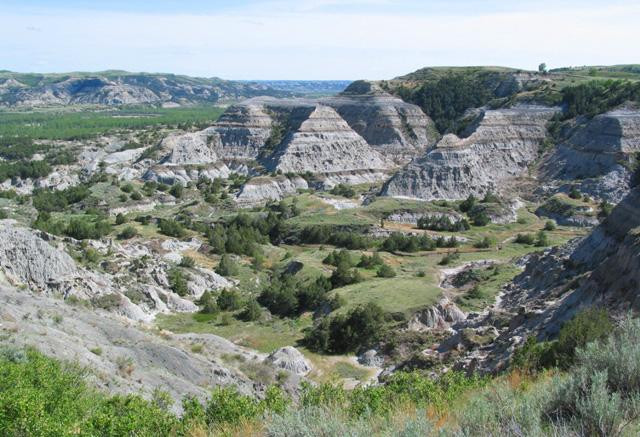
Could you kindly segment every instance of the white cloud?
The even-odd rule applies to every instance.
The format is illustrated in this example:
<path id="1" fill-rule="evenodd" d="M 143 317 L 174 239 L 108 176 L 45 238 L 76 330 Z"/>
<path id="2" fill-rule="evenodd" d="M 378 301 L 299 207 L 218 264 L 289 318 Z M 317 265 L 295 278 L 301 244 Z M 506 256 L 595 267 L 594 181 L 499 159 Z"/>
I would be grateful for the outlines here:
<path id="1" fill-rule="evenodd" d="M 141 71 L 161 71 L 232 78 L 388 78 L 428 65 L 503 65 L 534 69 L 542 61 L 552 66 L 638 62 L 640 33 L 637 18 L 640 14 L 640 5 L 597 6 L 564 9 L 549 7 L 523 12 L 410 14 L 399 11 L 391 15 L 330 12 L 308 12 L 340 3 L 332 0 L 301 0 L 294 12 L 240 11 L 209 15 L 54 11 L 38 14 L 3 13 L 3 24 L 0 28 L 0 67 L 22 71 L 33 70 L 61 71 L 118 68 Z M 390 0 L 351 0 L 351 4 L 391 4 Z"/>

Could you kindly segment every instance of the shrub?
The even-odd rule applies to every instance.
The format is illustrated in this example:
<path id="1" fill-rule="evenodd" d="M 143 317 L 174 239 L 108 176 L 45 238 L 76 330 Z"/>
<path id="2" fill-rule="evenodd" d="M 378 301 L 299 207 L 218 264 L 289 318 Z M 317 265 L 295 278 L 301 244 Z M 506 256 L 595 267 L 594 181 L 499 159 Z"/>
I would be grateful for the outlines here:
<path id="1" fill-rule="evenodd" d="M 205 291 L 196 303 L 201 306 L 200 312 L 204 314 L 216 314 L 220 311 L 216 299 L 211 292 Z"/>
<path id="2" fill-rule="evenodd" d="M 461 202 L 459 206 L 459 210 L 462 212 L 467 212 L 471 211 L 474 206 L 476 205 L 477 201 L 477 200 L 473 194 L 470 194 L 467 198 L 467 199 Z"/>
<path id="3" fill-rule="evenodd" d="M 575 199 L 580 199 L 582 198 L 582 194 L 580 192 L 576 187 L 572 187 L 568 194 L 570 198 Z"/>
<path id="4" fill-rule="evenodd" d="M 169 192 L 172 196 L 176 198 L 180 198 L 182 197 L 184 188 L 182 184 L 178 182 L 173 184 L 170 189 Z"/>
<path id="5" fill-rule="evenodd" d="M 172 291 L 180 296 L 185 296 L 188 292 L 187 278 L 178 267 L 174 267 L 169 270 L 167 275 L 169 283 L 169 286 Z"/>
<path id="6" fill-rule="evenodd" d="M 355 197 L 356 193 L 354 189 L 350 186 L 343 184 L 337 184 L 331 189 L 330 193 L 334 195 L 337 195 L 349 198 L 351 198 Z"/>
<path id="7" fill-rule="evenodd" d="M 138 191 L 134 191 L 134 192 L 130 194 L 130 196 L 131 200 L 138 201 L 139 201 L 142 199 L 142 195 Z"/>
<path id="8" fill-rule="evenodd" d="M 333 272 L 330 278 L 331 283 L 333 288 L 337 288 L 348 285 L 360 282 L 364 279 L 356 269 L 350 269 L 350 265 L 345 262 L 341 262 Z"/>
<path id="9" fill-rule="evenodd" d="M 180 267 L 189 268 L 193 268 L 195 265 L 195 261 L 192 257 L 188 256 L 183 256 L 181 260 L 179 265 Z"/>
<path id="10" fill-rule="evenodd" d="M 365 254 L 362 255 L 360 261 L 357 266 L 361 268 L 371 269 L 380 266 L 384 265 L 384 262 L 378 252 L 374 252 L 373 255 L 369 256 Z"/>
<path id="11" fill-rule="evenodd" d="M 389 266 L 385 264 L 384 264 L 378 269 L 377 273 L 377 277 L 386 278 L 392 278 L 396 276 L 396 273 L 394 269 Z"/>
<path id="12" fill-rule="evenodd" d="M 262 311 L 260 306 L 256 300 L 250 299 L 246 304 L 243 310 L 239 315 L 239 318 L 244 321 L 255 321 L 260 320 L 262 315 Z"/>
<path id="13" fill-rule="evenodd" d="M 128 183 L 123 185 L 119 188 L 125 193 L 129 193 L 128 194 L 133 192 L 135 188 L 134 187 L 131 183 Z"/>
<path id="14" fill-rule="evenodd" d="M 450 264 L 453 262 L 457 261 L 460 257 L 459 253 L 457 252 L 449 252 L 440 260 L 439 265 L 445 266 Z"/>
<path id="15" fill-rule="evenodd" d="M 116 216 L 115 223 L 116 225 L 120 225 L 125 223 L 126 222 L 126 218 L 122 213 L 118 213 Z"/>
<path id="16" fill-rule="evenodd" d="M 486 236 L 482 238 L 482 240 L 476 242 L 474 245 L 475 248 L 489 248 L 493 243 L 491 238 L 487 236 Z"/>
<path id="17" fill-rule="evenodd" d="M 239 294 L 236 290 L 229 289 L 222 290 L 217 299 L 217 304 L 220 309 L 224 311 L 234 311 L 242 307 L 242 302 L 241 298 Z"/>
<path id="18" fill-rule="evenodd" d="M 136 236 L 138 232 L 137 231 L 133 226 L 126 226 L 118 235 L 118 239 L 124 240 L 129 239 L 130 239 Z"/>
<path id="19" fill-rule="evenodd" d="M 324 258 L 322 262 L 330 265 L 337 266 L 341 263 L 343 263 L 349 267 L 351 267 L 355 264 L 350 253 L 347 250 L 343 249 L 339 251 L 333 251 Z"/>
<path id="20" fill-rule="evenodd" d="M 236 263 L 230 255 L 224 254 L 221 258 L 217 268 L 215 272 L 223 276 L 234 276 L 239 273 L 239 269 Z"/>
<path id="21" fill-rule="evenodd" d="M 338 314 L 330 318 L 323 318 L 312 328 L 305 333 L 304 341 L 307 346 L 314 350 L 336 353 L 343 353 L 356 350 L 362 347 L 369 345 L 383 334 L 385 316 L 383 310 L 373 302 L 356 307 L 346 314 Z"/>
<path id="22" fill-rule="evenodd" d="M 94 307 L 99 308 L 106 310 L 110 310 L 115 308 L 119 306 L 121 302 L 121 296 L 115 293 L 109 293 L 111 294 L 106 294 L 92 298 L 91 302 Z"/>
<path id="23" fill-rule="evenodd" d="M 532 245 L 536 242 L 535 237 L 531 234 L 522 234 L 518 233 L 515 240 L 514 239 L 515 243 L 522 244 Z"/>
<path id="24" fill-rule="evenodd" d="M 159 226 L 160 233 L 169 236 L 178 238 L 182 238 L 187 234 L 181 224 L 174 220 L 170 219 L 159 219 L 158 226 Z"/>
<path id="25" fill-rule="evenodd" d="M 550 242 L 546 233 L 542 230 L 540 230 L 537 234 L 535 245 L 537 247 L 545 247 L 550 245 Z"/>
<path id="26" fill-rule="evenodd" d="M 549 220 L 545 222 L 544 230 L 548 231 L 552 231 L 556 229 L 556 225 L 554 221 L 550 220 Z"/>
<path id="27" fill-rule="evenodd" d="M 437 231 L 444 231 L 453 232 L 462 231 L 470 229 L 470 225 L 465 218 L 455 221 L 446 215 L 427 215 L 418 219 L 417 226 L 420 229 L 425 229 Z"/>

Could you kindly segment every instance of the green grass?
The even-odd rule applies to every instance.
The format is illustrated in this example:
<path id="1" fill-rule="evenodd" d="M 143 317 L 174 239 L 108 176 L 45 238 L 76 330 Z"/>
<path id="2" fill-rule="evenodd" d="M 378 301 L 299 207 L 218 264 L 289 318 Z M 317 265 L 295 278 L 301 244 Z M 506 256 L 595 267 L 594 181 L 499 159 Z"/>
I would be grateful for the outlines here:
<path id="1" fill-rule="evenodd" d="M 356 366 L 348 362 L 340 361 L 335 364 L 333 368 L 333 372 L 339 377 L 345 379 L 354 379 L 360 381 L 364 381 L 368 377 L 369 373 L 367 370 Z"/>
<path id="2" fill-rule="evenodd" d="M 204 125 L 214 122 L 223 112 L 222 108 L 207 106 L 200 107 L 172 108 L 124 108 L 106 111 L 89 111 L 75 112 L 65 111 L 15 112 L 0 111 L 0 137 L 12 137 L 16 136 L 37 139 L 66 140 L 91 138 L 115 130 L 126 130 L 147 128 L 163 126 L 174 126 L 179 124 Z"/>
<path id="3" fill-rule="evenodd" d="M 286 319 L 274 318 L 270 321 L 258 322 L 243 322 L 232 318 L 230 325 L 221 325 L 219 315 L 197 314 L 174 314 L 172 315 L 159 315 L 156 322 L 159 328 L 178 333 L 208 333 L 218 335 L 240 345 L 255 349 L 261 352 L 268 353 L 278 348 L 289 345 L 296 345 L 297 341 L 302 338 L 302 330 L 311 324 L 311 317 L 303 316 L 298 319 Z"/>

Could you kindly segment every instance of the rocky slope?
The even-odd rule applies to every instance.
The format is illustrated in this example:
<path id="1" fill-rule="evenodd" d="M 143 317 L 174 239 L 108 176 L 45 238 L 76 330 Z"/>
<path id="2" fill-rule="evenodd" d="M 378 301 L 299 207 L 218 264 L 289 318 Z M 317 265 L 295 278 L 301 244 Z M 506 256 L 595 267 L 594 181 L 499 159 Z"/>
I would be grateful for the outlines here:
<path id="1" fill-rule="evenodd" d="M 241 189 L 239 193 L 235 196 L 235 200 L 238 206 L 245 208 L 261 205 L 269 201 L 280 200 L 286 196 L 295 194 L 298 189 L 307 189 L 308 187 L 306 180 L 300 177 L 291 177 L 280 176 L 276 177 L 258 177 L 250 179 Z"/>
<path id="2" fill-rule="evenodd" d="M 0 249 L 0 280 L 13 287 L 23 287 L 49 295 L 75 299 L 97 307 L 106 308 L 129 319 L 139 321 L 151 321 L 157 313 L 180 312 L 195 312 L 199 308 L 192 302 L 208 290 L 217 290 L 231 286 L 232 282 L 203 267 L 192 267 L 187 274 L 188 295 L 183 297 L 171 291 L 167 275 L 173 263 L 179 263 L 185 250 L 198 250 L 201 245 L 199 241 L 182 242 L 171 239 L 161 241 L 91 242 L 90 247 L 101 255 L 110 254 L 110 259 L 102 263 L 103 273 L 80 265 L 68 254 L 68 250 L 81 250 L 81 244 L 71 239 L 62 239 L 48 234 L 23 227 L 11 220 L 0 220 L 0 238 L 5 242 Z"/>
<path id="3" fill-rule="evenodd" d="M 179 104 L 212 103 L 223 101 L 238 100 L 259 95 L 287 96 L 288 92 L 274 90 L 263 84 L 233 82 L 215 78 L 209 79 L 164 74 L 132 73 L 116 71 L 107 71 L 96 73 L 77 73 L 42 75 L 5 72 L 0 73 L 0 106 L 14 106 L 18 107 L 84 104 L 111 105 L 156 104 L 174 105 Z"/>
<path id="4" fill-rule="evenodd" d="M 489 372 L 505 369 L 514 350 L 532 335 L 541 340 L 552 338 L 557 334 L 563 323 L 571 319 L 580 310 L 593 306 L 605 307 L 615 315 L 623 316 L 630 309 L 637 310 L 640 306 L 640 298 L 637 285 L 640 281 L 640 189 L 635 188 L 614 209 L 610 216 L 588 236 L 528 257 L 524 261 L 524 271 L 505 287 L 495 306 L 484 313 L 470 317 L 455 326 L 455 334 L 435 348 L 439 353 L 447 354 L 454 350 L 462 352 L 457 360 L 458 366 Z M 483 345 L 471 345 L 464 339 L 472 333 L 483 335 L 490 329 L 494 331 Z"/>
<path id="5" fill-rule="evenodd" d="M 459 137 L 453 134 L 445 135 L 434 148 L 408 165 L 389 180 L 382 189 L 382 194 L 387 196 L 413 198 L 426 200 L 445 199 L 464 199 L 470 194 L 481 196 L 490 191 L 501 192 L 510 181 L 526 172 L 528 166 L 537 158 L 540 145 L 547 135 L 546 124 L 557 110 L 553 108 L 537 106 L 520 105 L 509 109 L 481 110 L 477 120 L 467 131 L 468 136 Z"/>
<path id="6" fill-rule="evenodd" d="M 575 186 L 582 192 L 594 197 L 616 203 L 620 201 L 629 190 L 632 172 L 629 168 L 636 164 L 636 155 L 640 150 L 640 111 L 635 105 L 626 105 L 620 108 L 598 115 L 590 119 L 582 118 L 578 120 L 567 135 L 567 139 L 557 146 L 553 153 L 545 160 L 541 168 L 541 177 L 562 191 L 568 191 Z"/>

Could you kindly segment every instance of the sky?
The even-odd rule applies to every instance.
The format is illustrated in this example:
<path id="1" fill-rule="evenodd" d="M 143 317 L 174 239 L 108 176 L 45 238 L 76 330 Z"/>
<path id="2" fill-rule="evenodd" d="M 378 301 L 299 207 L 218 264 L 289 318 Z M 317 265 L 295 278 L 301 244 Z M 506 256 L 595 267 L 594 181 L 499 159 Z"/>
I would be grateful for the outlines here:
<path id="1" fill-rule="evenodd" d="M 218 1 L 190 0 L 0 0 L 0 69 L 24 72 L 98 71 L 107 69 L 184 74 L 202 77 L 221 77 L 227 79 L 389 79 L 426 66 L 463 65 L 496 65 L 535 70 L 542 61 L 551 67 L 640 63 L 640 1 L 636 0 L 348 0 L 222 0 Z"/>

